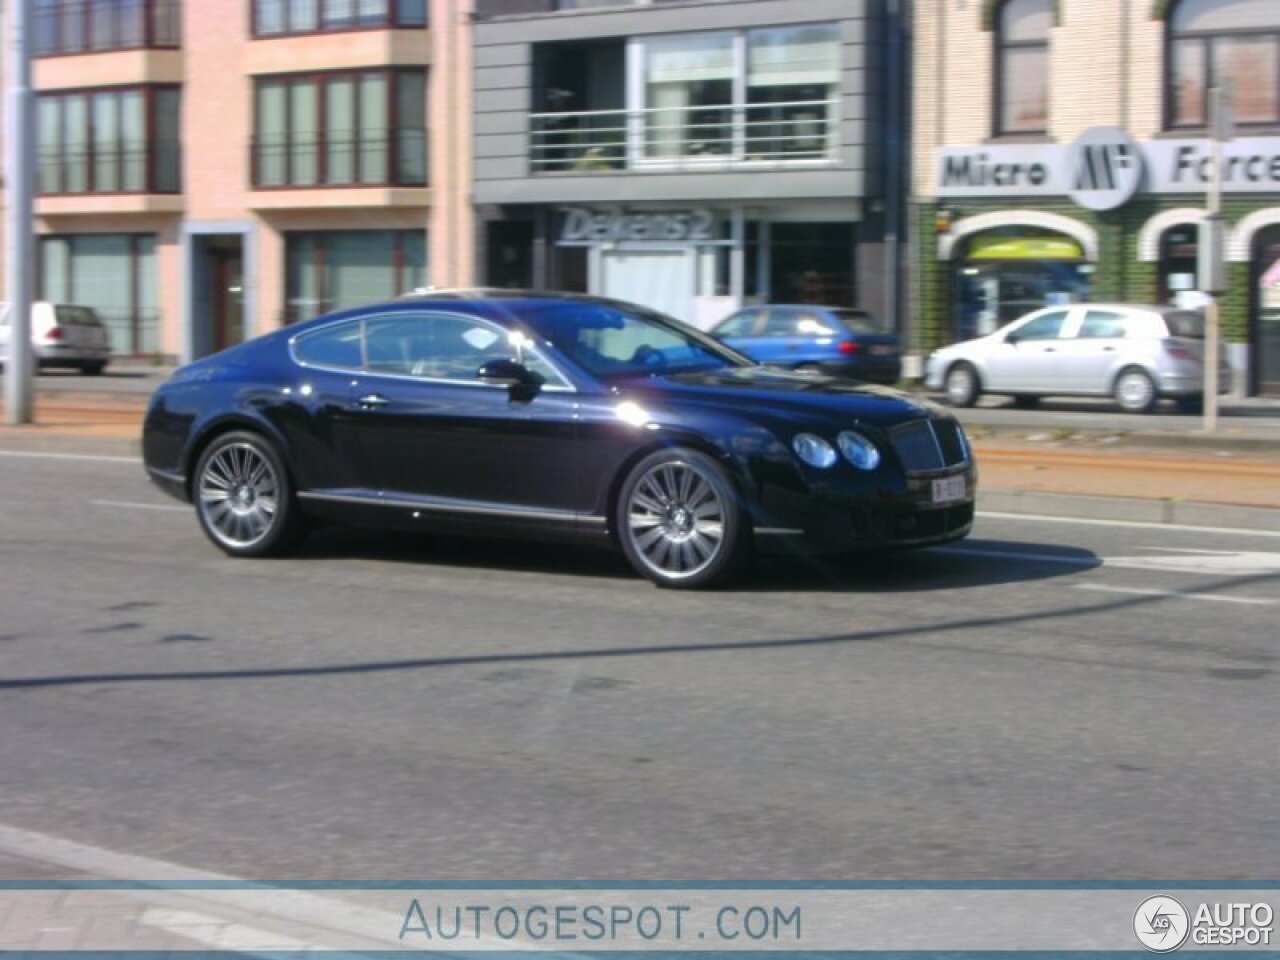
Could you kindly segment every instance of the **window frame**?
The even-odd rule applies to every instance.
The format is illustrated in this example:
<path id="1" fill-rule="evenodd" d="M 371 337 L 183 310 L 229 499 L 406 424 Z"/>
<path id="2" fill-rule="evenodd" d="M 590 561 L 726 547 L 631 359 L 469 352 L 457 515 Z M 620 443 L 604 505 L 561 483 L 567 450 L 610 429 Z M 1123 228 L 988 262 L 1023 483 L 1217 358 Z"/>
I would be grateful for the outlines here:
<path id="1" fill-rule="evenodd" d="M 1050 83 L 1051 75 L 1049 58 L 1051 43 L 1048 34 L 1043 40 L 1027 41 L 1011 41 L 1005 39 L 1004 18 L 1006 9 L 1018 0 L 1002 0 L 994 11 L 993 32 L 992 95 L 991 103 L 992 113 L 991 129 L 994 137 L 1032 136 L 1047 135 L 1049 126 Z M 1006 129 L 1004 125 L 1004 97 L 1006 93 L 1005 52 L 1012 49 L 1043 51 L 1046 95 L 1044 125 L 1038 128 L 1026 128 Z"/>
<path id="2" fill-rule="evenodd" d="M 465 380 L 388 372 L 370 369 L 368 364 L 367 341 L 367 324 L 379 320 L 390 320 L 432 316 L 462 321 L 490 329 L 501 337 L 509 337 L 512 333 L 523 332 L 497 324 L 490 320 L 466 313 L 412 306 L 373 313 L 355 317 L 343 317 L 307 330 L 297 332 L 288 339 L 289 358 L 297 365 L 306 369 L 423 384 L 434 385 L 476 387 L 506 391 L 510 389 L 506 385 L 489 383 L 478 379 Z M 338 326 L 356 324 L 360 327 L 361 366 L 357 367 L 342 367 L 310 363 L 300 359 L 297 352 L 299 342 Z M 578 392 L 571 378 L 538 347 L 535 337 L 524 334 L 528 342 L 524 349 L 534 354 L 561 379 L 560 383 L 548 382 L 540 385 L 539 390 L 547 392 L 574 393 Z"/>
<path id="3" fill-rule="evenodd" d="M 42 197 L 176 195 L 183 193 L 181 120 L 183 103 L 181 84 L 157 83 L 75 88 L 43 91 L 36 96 L 37 125 L 36 142 L 36 195 Z M 94 182 L 97 176 L 97 151 L 94 138 L 93 103 L 95 97 L 105 94 L 120 95 L 139 91 L 143 96 L 144 148 L 144 165 L 143 184 L 140 189 L 95 190 Z M 38 113 L 41 104 L 54 101 L 64 102 L 78 97 L 84 100 L 85 190 L 66 190 L 65 163 L 67 126 L 64 106 L 59 111 L 58 124 L 59 138 L 56 163 L 58 189 L 46 191 L 40 188 L 45 162 L 43 158 L 44 149 L 40 140 Z M 171 91 L 177 95 L 177 136 L 172 145 L 177 157 L 174 186 L 161 188 L 157 183 L 157 100 L 157 91 Z M 117 123 L 115 153 L 122 182 L 125 157 L 122 124 Z"/>
<path id="4" fill-rule="evenodd" d="M 413 228 L 365 229 L 356 228 L 333 230 L 286 230 L 284 234 L 284 267 L 285 324 L 305 323 L 327 313 L 336 312 L 333 307 L 324 307 L 314 315 L 295 320 L 290 318 L 292 308 L 290 304 L 290 239 L 301 237 L 322 237 L 338 233 L 390 233 L 393 237 L 392 261 L 396 274 L 395 287 L 403 289 L 407 267 L 404 242 L 407 235 L 421 235 L 423 239 L 423 278 L 425 283 L 429 277 L 429 241 L 425 231 Z M 316 242 L 312 251 L 313 265 L 315 272 L 315 284 L 319 291 L 324 291 L 327 279 L 326 274 L 330 267 L 326 249 L 322 242 Z M 330 302 L 319 298 L 318 303 L 323 304 Z M 396 296 L 393 292 L 388 298 Z"/>
<path id="5" fill-rule="evenodd" d="M 1214 54 L 1216 41 L 1240 38 L 1269 38 L 1275 47 L 1276 73 L 1274 77 L 1275 111 L 1271 119 L 1266 120 L 1244 121 L 1236 117 L 1234 122 L 1237 127 L 1249 130 L 1266 129 L 1280 127 L 1280 27 L 1237 28 L 1175 32 L 1174 23 L 1180 4 L 1179 0 L 1173 0 L 1165 20 L 1162 89 L 1164 130 L 1172 132 L 1205 131 L 1210 121 L 1208 114 L 1208 92 L 1216 80 Z M 1176 116 L 1177 103 L 1175 94 L 1174 51 L 1181 41 L 1197 41 L 1202 61 L 1201 88 L 1203 121 L 1179 123 Z"/>
<path id="6" fill-rule="evenodd" d="M 94 47 L 95 8 L 107 8 L 107 0 L 51 0 L 48 10 L 42 10 L 34 5 L 30 13 L 33 59 L 45 59 L 76 56 L 87 56 L 109 52 L 135 50 L 169 50 L 180 49 L 182 45 L 182 0 L 132 0 L 143 9 L 142 42 Z M 76 17 L 80 24 L 81 45 L 68 49 L 64 36 L 67 9 L 80 8 Z M 53 34 L 56 38 L 53 49 L 40 51 L 41 30 L 40 19 L 50 15 L 54 20 Z M 173 24 L 173 40 L 161 37 L 156 21 L 162 16 L 167 16 Z"/>
<path id="7" fill-rule="evenodd" d="M 422 74 L 424 99 L 430 97 L 430 70 L 426 67 L 380 66 L 376 67 L 266 74 L 253 76 L 251 130 L 249 148 L 249 184 L 252 191 L 379 188 L 398 187 L 421 188 L 430 186 L 430 152 L 428 111 L 424 103 L 424 122 L 422 127 L 424 166 L 422 180 L 401 180 L 397 175 L 401 159 L 400 99 L 401 75 Z M 372 74 L 383 77 L 386 85 L 385 168 L 381 179 L 368 181 L 355 178 L 340 182 L 328 181 L 330 154 L 328 111 L 328 84 L 338 80 L 349 80 L 353 83 L 352 126 L 355 136 L 350 146 L 352 166 L 358 178 L 363 142 L 361 138 L 360 116 L 363 108 L 359 90 L 360 78 Z M 282 122 L 283 138 L 278 146 L 282 153 L 283 183 L 262 183 L 263 158 L 260 137 L 260 101 L 262 89 L 276 84 L 286 91 Z M 294 183 L 295 145 L 293 134 L 293 87 L 300 83 L 310 84 L 314 90 L 315 130 L 315 182 Z"/>
<path id="8" fill-rule="evenodd" d="M 430 9 L 429 0 L 423 0 L 423 14 L 421 23 L 403 23 L 400 12 L 401 0 L 387 0 L 387 13 L 378 23 L 356 23 L 334 26 L 324 26 L 324 5 L 327 0 L 316 0 L 316 27 L 293 29 L 290 24 L 294 6 L 287 0 L 280 0 L 283 27 L 280 31 L 264 32 L 260 29 L 260 7 L 266 0 L 247 0 L 250 40 L 269 40 L 287 37 L 310 36 L 327 34 L 397 30 L 427 30 L 430 24 Z M 354 4 L 359 0 L 350 0 Z"/>

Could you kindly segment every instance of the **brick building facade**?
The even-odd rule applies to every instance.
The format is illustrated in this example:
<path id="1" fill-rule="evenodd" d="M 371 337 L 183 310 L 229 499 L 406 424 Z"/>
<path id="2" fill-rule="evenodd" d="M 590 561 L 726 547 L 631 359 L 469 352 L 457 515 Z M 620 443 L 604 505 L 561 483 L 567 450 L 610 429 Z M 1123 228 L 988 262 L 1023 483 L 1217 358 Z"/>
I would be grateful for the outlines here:
<path id="1" fill-rule="evenodd" d="M 914 343 L 921 350 L 984 333 L 1034 307 L 1068 300 L 1195 303 L 1197 228 L 1206 204 L 1201 162 L 1208 154 L 1205 91 L 1215 80 L 1231 80 L 1237 138 L 1226 147 L 1224 213 L 1228 228 L 1228 289 L 1222 301 L 1222 320 L 1239 391 L 1280 393 L 1280 70 L 1280 3 L 1255 0 L 916 0 L 913 34 L 912 260 Z M 1111 188 L 1079 194 L 1080 187 Z"/>

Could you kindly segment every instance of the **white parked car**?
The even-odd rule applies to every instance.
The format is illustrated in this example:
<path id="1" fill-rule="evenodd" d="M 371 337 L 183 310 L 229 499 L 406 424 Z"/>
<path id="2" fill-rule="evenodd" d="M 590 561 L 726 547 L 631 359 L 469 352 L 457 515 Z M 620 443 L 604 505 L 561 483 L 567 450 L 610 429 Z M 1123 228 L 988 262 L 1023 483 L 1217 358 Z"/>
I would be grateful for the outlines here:
<path id="1" fill-rule="evenodd" d="M 990 335 L 942 348 L 931 355 L 926 366 L 926 388 L 944 391 L 953 406 L 972 406 L 983 393 L 1012 395 L 1019 406 L 1034 406 L 1042 396 L 1111 396 L 1127 412 L 1149 412 L 1162 397 L 1173 398 L 1185 413 L 1198 409 L 1203 397 L 1204 318 L 1199 312 L 1172 308 L 1118 304 L 1084 303 L 1047 307 L 1028 314 Z M 1219 391 L 1226 392 L 1229 386 L 1229 369 L 1220 355 Z"/>
<path id="2" fill-rule="evenodd" d="M 31 339 L 37 367 L 63 367 L 77 369 L 88 375 L 99 375 L 107 365 L 111 350 L 108 329 L 93 309 L 84 306 L 38 301 L 32 304 Z M 0 301 L 0 366 L 4 365 L 8 355 L 10 329 L 10 304 Z"/>

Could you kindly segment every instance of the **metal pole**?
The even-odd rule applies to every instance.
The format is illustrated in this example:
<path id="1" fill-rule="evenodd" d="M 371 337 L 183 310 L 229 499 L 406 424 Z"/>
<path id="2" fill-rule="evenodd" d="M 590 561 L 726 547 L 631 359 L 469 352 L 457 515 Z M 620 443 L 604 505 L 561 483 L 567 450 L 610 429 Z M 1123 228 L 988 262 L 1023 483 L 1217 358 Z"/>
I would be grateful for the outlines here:
<path id="1" fill-rule="evenodd" d="M 33 213 L 34 133 L 29 46 L 29 0 L 10 0 L 8 7 L 7 65 L 8 73 L 5 125 L 4 181 L 6 196 L 6 291 L 9 304 L 9 334 L 8 355 L 5 359 L 7 420 L 11 424 L 25 424 L 33 421 L 33 398 L 31 332 L 31 304 L 33 297 Z"/>
<path id="2" fill-rule="evenodd" d="M 1221 175 L 1223 90 L 1216 84 L 1208 90 L 1211 137 L 1210 154 L 1210 181 L 1207 200 L 1207 216 L 1212 227 L 1214 268 L 1211 272 L 1216 277 L 1220 277 L 1223 269 L 1221 262 L 1222 252 L 1218 238 L 1222 235 L 1218 225 L 1221 215 L 1221 198 L 1222 184 Z M 1206 307 L 1206 322 L 1204 356 L 1203 430 L 1206 434 L 1216 432 L 1218 415 L 1219 333 L 1219 306 L 1220 288 L 1208 291 L 1210 299 Z M 1220 281 L 1214 285 L 1220 287 L 1224 284 Z"/>

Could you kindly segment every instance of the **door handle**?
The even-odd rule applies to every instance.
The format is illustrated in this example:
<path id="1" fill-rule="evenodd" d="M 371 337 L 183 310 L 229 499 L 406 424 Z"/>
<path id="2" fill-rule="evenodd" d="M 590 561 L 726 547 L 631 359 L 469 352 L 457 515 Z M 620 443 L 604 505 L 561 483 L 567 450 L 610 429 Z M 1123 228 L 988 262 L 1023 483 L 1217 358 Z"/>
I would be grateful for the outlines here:
<path id="1" fill-rule="evenodd" d="M 390 401 L 385 397 L 376 393 L 371 393 L 358 398 L 357 403 L 360 407 L 368 409 L 376 409 L 387 405 Z"/>
<path id="2" fill-rule="evenodd" d="M 1106 346 L 1102 348 L 1103 352 L 1114 352 L 1115 348 L 1111 346 Z"/>
<path id="3" fill-rule="evenodd" d="M 1056 348 L 1050 347 L 1045 347 L 1042 352 L 1049 353 L 1056 352 Z"/>

